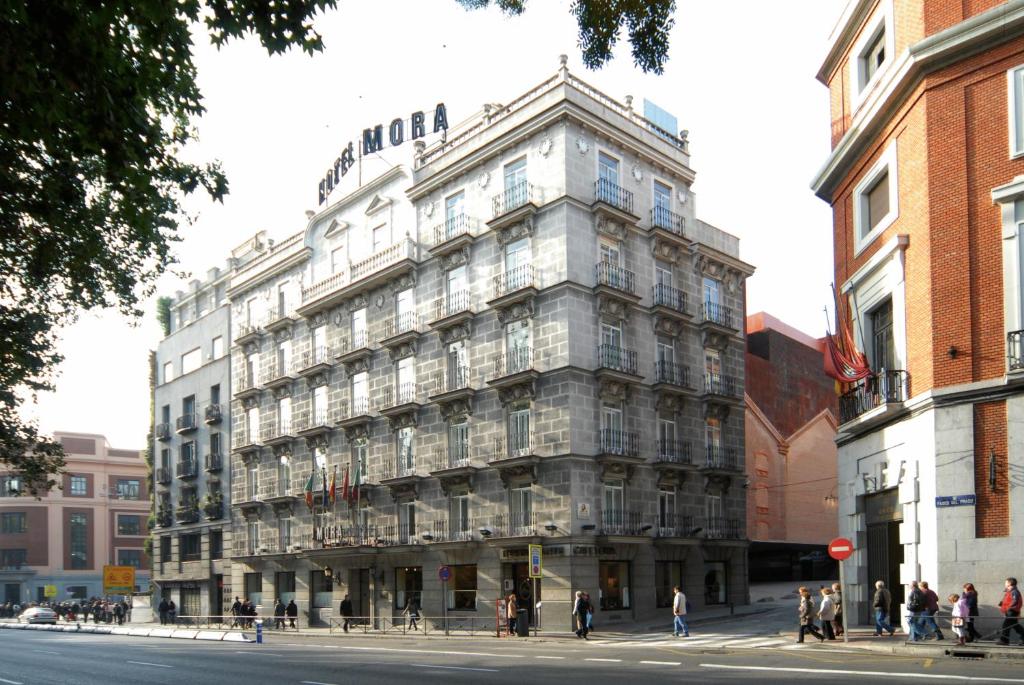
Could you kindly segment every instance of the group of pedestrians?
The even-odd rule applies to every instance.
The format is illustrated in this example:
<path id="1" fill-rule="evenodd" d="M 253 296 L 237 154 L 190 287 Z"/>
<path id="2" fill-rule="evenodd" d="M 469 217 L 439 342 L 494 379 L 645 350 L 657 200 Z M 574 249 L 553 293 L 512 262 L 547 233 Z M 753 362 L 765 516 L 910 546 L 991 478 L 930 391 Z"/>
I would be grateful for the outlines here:
<path id="1" fill-rule="evenodd" d="M 593 621 L 594 607 L 591 601 L 589 593 L 582 591 L 576 591 L 574 604 L 572 614 L 576 620 L 577 629 L 575 632 L 578 638 L 588 639 L 588 634 L 593 631 Z"/>
<path id="2" fill-rule="evenodd" d="M 286 606 L 283 602 L 281 598 L 277 598 L 275 605 L 274 612 L 275 621 L 274 625 L 275 629 L 284 629 L 286 617 L 289 624 L 287 627 L 293 628 L 297 628 L 296 621 L 298 614 L 298 608 L 293 598 Z"/>
<path id="3" fill-rule="evenodd" d="M 817 638 L 821 643 L 827 640 L 835 640 L 844 634 L 841 588 L 837 582 L 830 587 L 821 587 L 820 592 L 821 597 L 820 603 L 816 605 L 810 591 L 807 587 L 800 587 L 798 592 L 800 597 L 798 610 L 799 626 L 797 642 L 803 643 L 805 635 L 810 634 Z M 819 631 L 816 619 L 821 621 L 821 630 Z"/>
<path id="4" fill-rule="evenodd" d="M 174 601 L 162 598 L 158 606 L 158 614 L 161 625 L 172 625 L 176 623 L 177 613 L 177 607 Z"/>
<path id="5" fill-rule="evenodd" d="M 70 600 L 59 602 L 28 602 L 23 605 L 10 601 L 0 604 L 0 618 L 16 618 L 25 610 L 38 607 L 48 608 L 54 611 L 58 618 L 68 622 L 76 622 L 80 620 L 88 623 L 91 617 L 94 623 L 115 623 L 119 625 L 131 620 L 131 605 L 127 597 L 117 601 L 106 598 L 91 597 L 80 602 L 76 600 Z"/>
<path id="6" fill-rule="evenodd" d="M 252 602 L 247 597 L 243 602 L 236 596 L 230 610 L 232 617 L 232 627 L 250 628 L 258 615 L 256 604 Z"/>

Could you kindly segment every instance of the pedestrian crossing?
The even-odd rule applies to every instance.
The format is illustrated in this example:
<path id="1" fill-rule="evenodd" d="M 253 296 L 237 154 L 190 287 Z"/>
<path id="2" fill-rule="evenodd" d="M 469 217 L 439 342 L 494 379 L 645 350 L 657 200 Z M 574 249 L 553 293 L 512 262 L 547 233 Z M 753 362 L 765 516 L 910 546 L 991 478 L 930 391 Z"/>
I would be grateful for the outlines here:
<path id="1" fill-rule="evenodd" d="M 812 644 L 817 644 L 817 640 L 812 638 L 803 644 L 796 643 L 793 637 L 750 634 L 724 633 L 706 633 L 694 631 L 689 638 L 675 638 L 669 633 L 658 633 L 643 635 L 623 635 L 604 638 L 594 634 L 588 639 L 587 644 L 598 646 L 631 647 L 671 647 L 687 649 L 719 649 L 723 648 L 736 649 L 785 649 L 789 650 L 800 649 Z"/>

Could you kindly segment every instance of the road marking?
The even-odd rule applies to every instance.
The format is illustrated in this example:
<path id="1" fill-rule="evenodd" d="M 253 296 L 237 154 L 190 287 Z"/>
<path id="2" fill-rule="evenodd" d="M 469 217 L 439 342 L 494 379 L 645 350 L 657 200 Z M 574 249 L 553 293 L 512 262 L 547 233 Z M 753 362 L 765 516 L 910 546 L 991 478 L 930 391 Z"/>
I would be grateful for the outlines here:
<path id="1" fill-rule="evenodd" d="M 168 665 L 153 663 L 149 662 L 133 661 L 128 660 L 126 663 L 156 667 L 167 668 L 173 668 L 172 666 Z"/>
<path id="2" fill-rule="evenodd" d="M 301 685 L 335 685 L 331 683 L 326 683 L 315 681 L 300 681 Z"/>
<path id="3" fill-rule="evenodd" d="M 475 672 L 499 672 L 499 669 L 476 668 L 466 667 L 447 666 L 424 664 L 409 664 L 412 666 L 427 668 L 443 669 L 450 670 L 477 671 Z"/>
<path id="4" fill-rule="evenodd" d="M 562 660 L 566 658 L 567 657 L 559 656 L 550 656 L 538 655 L 534 657 L 537 659 L 558 660 Z"/>
<path id="5" fill-rule="evenodd" d="M 524 655 L 520 654 L 484 653 L 457 651 L 451 650 L 447 651 L 424 649 L 406 649 L 379 647 L 347 646 L 341 646 L 337 649 L 353 651 L 375 651 L 401 653 L 410 653 L 461 656 L 471 656 L 505 658 L 512 658 L 516 659 L 523 658 Z M 257 652 L 244 652 L 247 653 L 259 653 Z"/>
<path id="6" fill-rule="evenodd" d="M 622 661 L 621 659 L 603 658 L 585 658 L 584 661 L 599 662 L 613 662 L 618 663 Z"/>
<path id="7" fill-rule="evenodd" d="M 35 652 L 40 653 L 58 655 L 61 653 L 56 651 L 42 650 L 34 650 Z"/>
<path id="8" fill-rule="evenodd" d="M 867 676 L 875 677 L 882 676 L 894 678 L 911 678 L 968 682 L 1024 683 L 1024 679 L 1000 678 L 995 677 L 948 675 L 896 672 L 866 671 L 843 669 L 821 669 L 786 667 L 773 667 L 718 664 L 709 664 L 701 663 L 699 667 L 716 669 L 800 673 L 815 674 Z"/>
<path id="9" fill-rule="evenodd" d="M 0 678 L 0 682 L 9 684 L 10 685 L 23 685 L 21 682 Z"/>
<path id="10" fill-rule="evenodd" d="M 640 661 L 639 663 L 643 664 L 652 665 L 675 666 L 681 665 L 681 662 L 654 661 Z"/>
<path id="11" fill-rule="evenodd" d="M 235 650 L 236 653 L 243 654 L 251 654 L 267 656 L 271 656 L 280 657 L 285 656 L 277 653 L 266 652 L 259 650 L 252 651 L 244 650 Z"/>

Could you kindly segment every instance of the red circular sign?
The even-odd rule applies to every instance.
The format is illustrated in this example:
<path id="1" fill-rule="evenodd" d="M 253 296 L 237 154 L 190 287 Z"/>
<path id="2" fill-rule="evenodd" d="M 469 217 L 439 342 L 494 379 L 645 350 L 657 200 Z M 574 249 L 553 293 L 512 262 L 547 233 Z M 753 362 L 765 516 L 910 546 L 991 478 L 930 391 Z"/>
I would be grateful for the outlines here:
<path id="1" fill-rule="evenodd" d="M 828 552 L 831 557 L 836 560 L 841 561 L 850 557 L 854 550 L 853 542 L 848 539 L 840 537 L 832 540 L 828 547 Z"/>

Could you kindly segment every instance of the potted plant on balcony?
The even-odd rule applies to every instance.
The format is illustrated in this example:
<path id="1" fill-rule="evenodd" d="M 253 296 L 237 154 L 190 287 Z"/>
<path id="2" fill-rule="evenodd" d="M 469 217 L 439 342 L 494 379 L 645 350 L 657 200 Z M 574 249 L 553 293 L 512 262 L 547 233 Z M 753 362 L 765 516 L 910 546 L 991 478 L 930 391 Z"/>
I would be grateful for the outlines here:
<path id="1" fill-rule="evenodd" d="M 208 520 L 215 520 L 222 517 L 223 507 L 223 499 L 221 493 L 208 493 L 204 499 L 203 508 L 205 514 Z"/>

